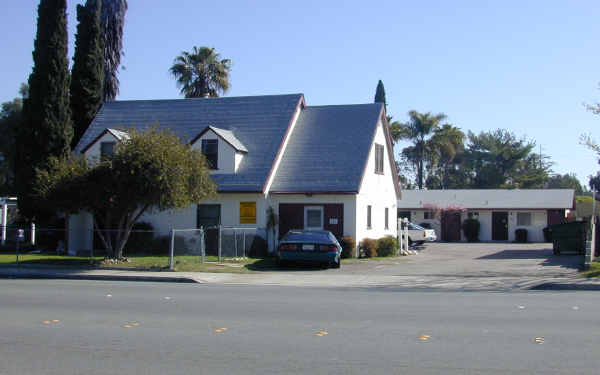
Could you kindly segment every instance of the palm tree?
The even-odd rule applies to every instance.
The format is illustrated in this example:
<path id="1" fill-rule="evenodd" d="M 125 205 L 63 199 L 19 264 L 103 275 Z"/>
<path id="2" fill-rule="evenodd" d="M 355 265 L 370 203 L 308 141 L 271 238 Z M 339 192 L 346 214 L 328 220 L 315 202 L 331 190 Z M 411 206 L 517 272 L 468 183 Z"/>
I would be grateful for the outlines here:
<path id="1" fill-rule="evenodd" d="M 229 78 L 229 74 L 231 67 L 231 60 L 227 59 L 220 59 L 220 55 L 216 53 L 214 48 L 202 47 L 194 47 L 191 53 L 184 51 L 180 55 L 175 58 L 173 66 L 170 69 L 170 73 L 176 78 L 178 87 L 182 88 L 180 91 L 186 98 L 209 97 L 218 97 L 220 93 L 224 93 L 230 88 Z"/>
<path id="2" fill-rule="evenodd" d="M 428 136 L 436 131 L 440 127 L 439 123 L 448 117 L 442 113 L 433 115 L 429 112 L 425 113 L 420 113 L 412 109 L 408 114 L 410 118 L 408 122 L 401 124 L 397 129 L 397 139 L 404 139 L 411 140 L 413 144 L 407 152 L 403 152 L 417 167 L 417 181 L 419 189 L 423 189 L 424 171 L 424 165 L 426 158 L 426 152 L 430 151 L 430 145 Z"/>
<path id="3" fill-rule="evenodd" d="M 449 124 L 444 124 L 435 131 L 433 135 L 429 140 L 431 152 L 429 163 L 431 171 L 435 171 L 436 176 L 442 189 L 447 188 L 447 178 L 449 169 L 456 163 L 457 156 L 463 154 L 465 150 L 464 144 L 466 136 L 461 129 Z"/>

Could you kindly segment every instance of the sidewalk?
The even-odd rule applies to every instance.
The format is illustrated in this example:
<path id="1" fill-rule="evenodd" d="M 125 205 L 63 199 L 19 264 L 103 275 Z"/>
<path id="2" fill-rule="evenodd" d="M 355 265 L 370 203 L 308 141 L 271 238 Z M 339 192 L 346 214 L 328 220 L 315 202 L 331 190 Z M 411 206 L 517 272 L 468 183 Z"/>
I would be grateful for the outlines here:
<path id="1" fill-rule="evenodd" d="M 337 288 L 343 287 L 424 289 L 477 291 L 552 290 L 600 290 L 600 279 L 588 279 L 576 277 L 498 277 L 432 276 L 403 276 L 370 274 L 345 274 L 295 271 L 287 272 L 260 272 L 248 274 L 211 273 L 191 272 L 154 272 L 144 271 L 87 269 L 43 267 L 27 267 L 0 267 L 0 278 L 35 278 L 127 281 L 173 282 L 231 285 L 266 285 Z"/>

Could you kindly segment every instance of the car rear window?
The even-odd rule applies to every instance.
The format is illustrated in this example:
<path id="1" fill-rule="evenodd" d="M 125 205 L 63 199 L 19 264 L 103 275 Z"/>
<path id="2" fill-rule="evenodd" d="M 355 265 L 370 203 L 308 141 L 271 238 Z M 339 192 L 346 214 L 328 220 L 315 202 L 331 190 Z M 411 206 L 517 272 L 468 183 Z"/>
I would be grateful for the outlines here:
<path id="1" fill-rule="evenodd" d="M 409 223 L 409 230 L 423 230 L 425 229 L 420 226 L 415 224 Z"/>
<path id="2" fill-rule="evenodd" d="M 332 242 L 327 233 L 309 232 L 290 232 L 285 235 L 282 241 L 306 242 L 319 243 L 328 243 Z"/>

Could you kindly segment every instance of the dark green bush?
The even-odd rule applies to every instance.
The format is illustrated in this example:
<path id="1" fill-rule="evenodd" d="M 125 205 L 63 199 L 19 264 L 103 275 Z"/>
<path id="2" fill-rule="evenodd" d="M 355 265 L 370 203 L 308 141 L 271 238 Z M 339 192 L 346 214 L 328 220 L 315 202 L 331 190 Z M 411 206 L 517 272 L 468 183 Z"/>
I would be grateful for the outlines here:
<path id="1" fill-rule="evenodd" d="M 475 242 L 479 241 L 480 226 L 480 222 L 476 219 L 472 218 L 467 218 L 469 219 L 464 220 L 462 224 L 462 229 L 465 236 L 468 242 Z"/>
<path id="2" fill-rule="evenodd" d="M 543 229 L 543 234 L 545 242 L 552 242 L 552 231 L 550 227 L 546 227 L 544 228 Z"/>
<path id="3" fill-rule="evenodd" d="M 134 254 L 143 253 L 149 253 L 153 252 L 155 244 L 154 237 L 154 228 L 151 223 L 143 222 L 139 222 L 134 224 L 128 240 L 124 248 L 123 252 L 125 256 Z"/>
<path id="4" fill-rule="evenodd" d="M 377 251 L 376 249 L 377 256 L 384 257 L 397 255 L 398 243 L 395 237 L 388 235 L 377 240 Z"/>
<path id="5" fill-rule="evenodd" d="M 356 243 L 355 239 L 351 236 L 346 236 L 341 238 L 340 245 L 342 246 L 342 250 L 341 257 L 344 258 L 353 258 L 355 254 L 356 244 Z"/>
<path id="6" fill-rule="evenodd" d="M 266 240 L 260 236 L 253 236 L 248 255 L 249 257 L 258 258 L 266 257 L 268 254 L 268 245 Z"/>
<path id="7" fill-rule="evenodd" d="M 374 239 L 368 238 L 366 238 L 362 240 L 360 244 L 360 248 L 362 252 L 365 257 L 376 257 L 377 255 L 377 241 Z"/>
<path id="8" fill-rule="evenodd" d="M 526 243 L 528 239 L 528 233 L 527 229 L 521 228 L 515 230 L 515 238 L 516 242 L 521 243 Z"/>

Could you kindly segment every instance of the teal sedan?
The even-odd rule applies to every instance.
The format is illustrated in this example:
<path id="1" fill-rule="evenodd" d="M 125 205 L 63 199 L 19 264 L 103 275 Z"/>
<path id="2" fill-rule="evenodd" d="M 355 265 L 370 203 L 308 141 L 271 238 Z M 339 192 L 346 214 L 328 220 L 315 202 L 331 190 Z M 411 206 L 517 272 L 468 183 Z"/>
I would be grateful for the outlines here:
<path id="1" fill-rule="evenodd" d="M 290 230 L 281 240 L 276 253 L 276 260 L 279 266 L 289 262 L 326 264 L 335 268 L 340 268 L 342 248 L 334 235 L 330 231 L 308 230 Z"/>

